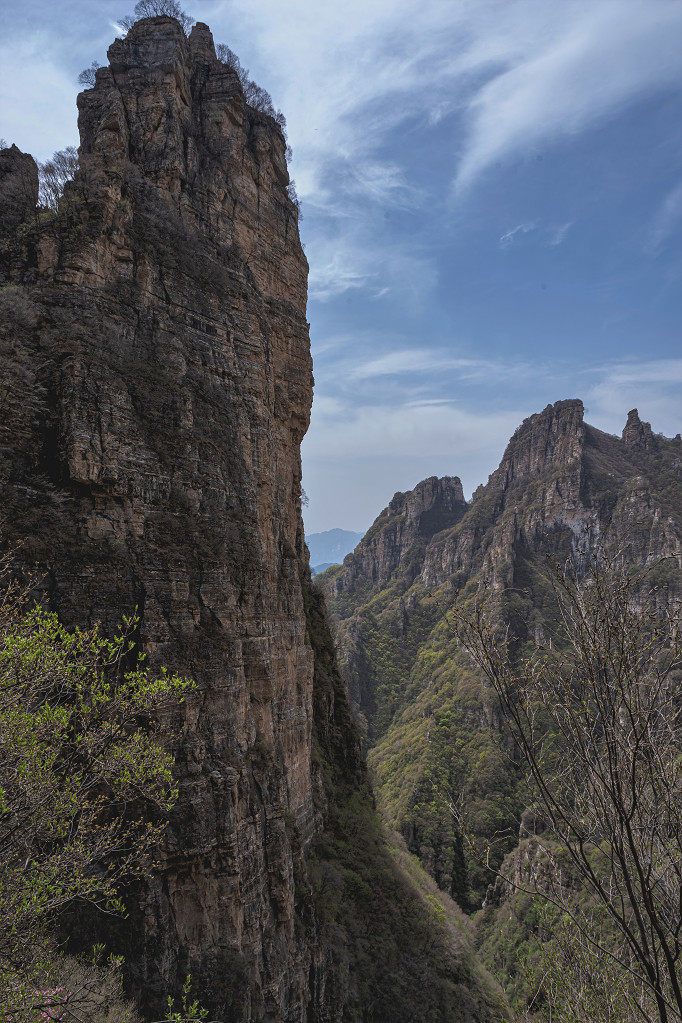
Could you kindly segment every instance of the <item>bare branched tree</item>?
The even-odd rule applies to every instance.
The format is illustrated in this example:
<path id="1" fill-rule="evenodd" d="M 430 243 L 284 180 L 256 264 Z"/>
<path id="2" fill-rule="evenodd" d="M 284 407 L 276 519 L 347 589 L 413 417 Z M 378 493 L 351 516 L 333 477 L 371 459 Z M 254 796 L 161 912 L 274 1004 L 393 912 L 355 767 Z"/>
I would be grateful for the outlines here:
<path id="1" fill-rule="evenodd" d="M 44 163 L 38 163 L 39 175 L 39 199 L 40 205 L 54 210 L 58 208 L 59 200 L 63 194 L 67 181 L 72 180 L 79 166 L 78 151 L 74 146 L 68 146 L 63 150 L 55 152 L 51 160 Z"/>
<path id="2" fill-rule="evenodd" d="M 543 920 L 541 952 L 535 972 L 543 979 L 537 990 L 542 1007 L 552 1023 L 642 1023 L 641 1006 L 648 1006 L 650 1015 L 653 1007 L 651 990 L 632 972 L 632 956 L 625 942 L 618 944 L 619 957 L 630 966 L 624 970 L 618 959 L 603 955 L 567 915 L 554 913 L 554 917 Z M 597 913 L 591 918 L 592 936 L 598 936 L 601 944 L 614 948 L 613 936 L 607 939 L 602 923 L 609 930 L 603 914 Z M 537 983 L 537 976 L 530 978 L 532 986 Z"/>
<path id="3" fill-rule="evenodd" d="M 634 1015 L 648 1023 L 682 1021 L 682 691 L 682 626 L 679 598 L 668 588 L 671 562 L 629 571 L 600 552 L 591 556 L 588 576 L 577 580 L 570 566 L 555 570 L 552 581 L 560 613 L 552 637 L 529 653 L 519 652 L 515 638 L 501 630 L 490 601 L 479 603 L 472 612 L 456 608 L 451 617 L 459 638 L 497 693 L 512 734 L 526 762 L 533 807 L 547 831 L 548 845 L 529 881 L 532 887 L 559 907 L 579 935 L 569 950 L 576 961 L 586 962 L 578 953 L 585 948 L 605 976 L 610 963 L 627 986 L 617 996 L 627 998 Z M 577 882 L 599 908 L 608 929 L 594 927 L 594 913 L 585 911 L 576 895 Z M 550 837 L 566 851 L 569 870 L 553 869 Z M 672 561 L 673 576 L 681 579 L 676 560 Z"/>
<path id="4" fill-rule="evenodd" d="M 84 85 L 88 87 L 94 86 L 96 81 L 96 71 L 102 66 L 98 61 L 93 60 L 90 66 L 79 73 L 77 80 L 78 84 Z"/>
<path id="5" fill-rule="evenodd" d="M 249 71 L 243 67 L 238 57 L 230 47 L 223 43 L 218 43 L 216 47 L 216 55 L 221 62 L 232 69 L 237 75 L 242 86 L 247 104 L 257 110 L 267 114 L 277 122 L 286 138 L 286 119 L 283 113 L 275 109 L 270 93 L 259 85 L 249 77 Z"/>
<path id="6" fill-rule="evenodd" d="M 179 21 L 185 33 L 188 34 L 195 20 L 183 10 L 177 0 L 139 0 L 134 9 L 134 16 L 127 16 L 119 20 L 118 24 L 128 32 L 134 23 L 144 18 L 161 16 L 172 17 Z"/>

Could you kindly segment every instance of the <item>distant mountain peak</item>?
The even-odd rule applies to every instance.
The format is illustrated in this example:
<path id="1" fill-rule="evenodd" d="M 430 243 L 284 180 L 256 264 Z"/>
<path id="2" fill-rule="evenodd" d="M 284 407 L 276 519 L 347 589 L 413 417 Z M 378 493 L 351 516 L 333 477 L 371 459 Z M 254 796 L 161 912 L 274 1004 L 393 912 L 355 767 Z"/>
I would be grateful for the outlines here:
<path id="1" fill-rule="evenodd" d="M 363 537 L 363 533 L 343 529 L 338 527 L 320 532 L 306 535 L 306 541 L 309 551 L 311 569 L 321 572 L 326 567 L 343 562 L 345 556 L 354 549 Z"/>

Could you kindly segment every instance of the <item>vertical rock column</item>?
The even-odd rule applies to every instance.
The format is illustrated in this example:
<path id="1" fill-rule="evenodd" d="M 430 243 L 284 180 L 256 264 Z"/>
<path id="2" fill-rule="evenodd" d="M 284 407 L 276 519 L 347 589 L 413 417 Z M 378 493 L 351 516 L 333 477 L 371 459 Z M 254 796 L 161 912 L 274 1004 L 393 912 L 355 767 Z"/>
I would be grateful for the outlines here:
<path id="1" fill-rule="evenodd" d="M 187 39 L 175 19 L 155 18 L 139 22 L 109 49 L 110 66 L 98 70 L 95 87 L 80 95 L 81 168 L 57 214 L 33 228 L 27 256 L 6 266 L 5 279 L 35 311 L 20 344 L 45 398 L 31 425 L 30 444 L 14 437 L 12 468 L 1 494 L 6 535 L 29 536 L 25 554 L 44 568 L 49 599 L 68 625 L 101 621 L 110 630 L 123 614 L 138 608 L 140 641 L 150 660 L 196 679 L 198 687 L 176 724 L 183 732 L 179 763 L 180 795 L 159 870 L 133 909 L 129 959 L 150 1008 L 189 971 L 216 1018 L 285 1020 L 304 1017 L 310 956 L 307 942 L 294 933 L 294 869 L 303 845 L 320 824 L 313 800 L 311 745 L 313 657 L 306 636 L 300 574 L 304 553 L 300 506 L 300 443 L 308 424 L 313 389 L 306 312 L 307 263 L 300 244 L 296 210 L 286 193 L 285 139 L 274 119 L 247 106 L 236 74 L 216 59 L 210 31 L 200 23 Z"/>

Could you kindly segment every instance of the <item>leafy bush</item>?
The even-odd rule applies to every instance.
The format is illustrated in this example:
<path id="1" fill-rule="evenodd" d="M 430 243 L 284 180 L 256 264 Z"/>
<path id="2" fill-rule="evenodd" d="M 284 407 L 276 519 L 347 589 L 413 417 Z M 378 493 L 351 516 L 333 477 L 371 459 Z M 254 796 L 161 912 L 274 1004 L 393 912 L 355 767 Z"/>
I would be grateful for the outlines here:
<path id="1" fill-rule="evenodd" d="M 0 1003 L 12 1019 L 30 1018 L 40 991 L 65 985 L 54 983 L 53 926 L 64 908 L 78 901 L 112 912 L 122 912 L 121 884 L 147 871 L 151 851 L 163 830 L 165 817 L 178 795 L 172 774 L 171 736 L 155 716 L 162 707 L 175 707 L 193 684 L 163 671 L 158 678 L 149 676 L 133 649 L 134 619 L 127 619 L 114 639 L 104 638 L 97 627 L 68 632 L 53 615 L 31 601 L 30 589 L 8 581 L 9 564 L 6 557 L 0 566 L 6 584 L 0 592 Z"/>

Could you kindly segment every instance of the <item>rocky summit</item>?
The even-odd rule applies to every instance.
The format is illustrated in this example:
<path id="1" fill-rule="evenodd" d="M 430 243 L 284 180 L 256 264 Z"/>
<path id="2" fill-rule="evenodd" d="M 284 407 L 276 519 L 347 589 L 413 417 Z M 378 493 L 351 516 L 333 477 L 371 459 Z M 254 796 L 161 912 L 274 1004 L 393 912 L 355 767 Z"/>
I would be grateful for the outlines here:
<path id="1" fill-rule="evenodd" d="M 22 541 L 18 559 L 38 569 L 44 598 L 68 627 L 98 622 L 111 633 L 124 615 L 138 614 L 136 641 L 151 663 L 195 679 L 197 687 L 176 719 L 178 798 L 154 874 L 126 899 L 130 916 L 109 928 L 86 917 L 71 929 L 87 941 L 101 936 L 126 957 L 127 984 L 153 1020 L 190 972 L 195 995 L 223 1023 L 472 1021 L 500 1018 L 501 994 L 468 952 L 466 931 L 453 906 L 448 921 L 435 916 L 427 881 L 401 869 L 406 852 L 389 853 L 377 817 L 319 595 L 311 591 L 301 518 L 300 442 L 308 425 L 313 383 L 306 316 L 307 264 L 299 238 L 296 206 L 287 192 L 286 142 L 277 120 L 247 104 L 236 71 L 217 60 L 210 30 L 198 23 L 187 38 L 176 19 L 159 17 L 139 21 L 109 48 L 109 65 L 98 70 L 94 86 L 79 95 L 80 166 L 54 210 L 37 207 L 37 167 L 14 147 L 0 152 L 0 468 L 2 543 Z M 464 508 L 457 481 L 427 481 L 423 493 L 407 501 L 400 542 L 424 543 Z M 379 576 L 393 571 L 389 549 L 376 555 Z M 436 494 L 445 511 L 433 515 Z"/>

